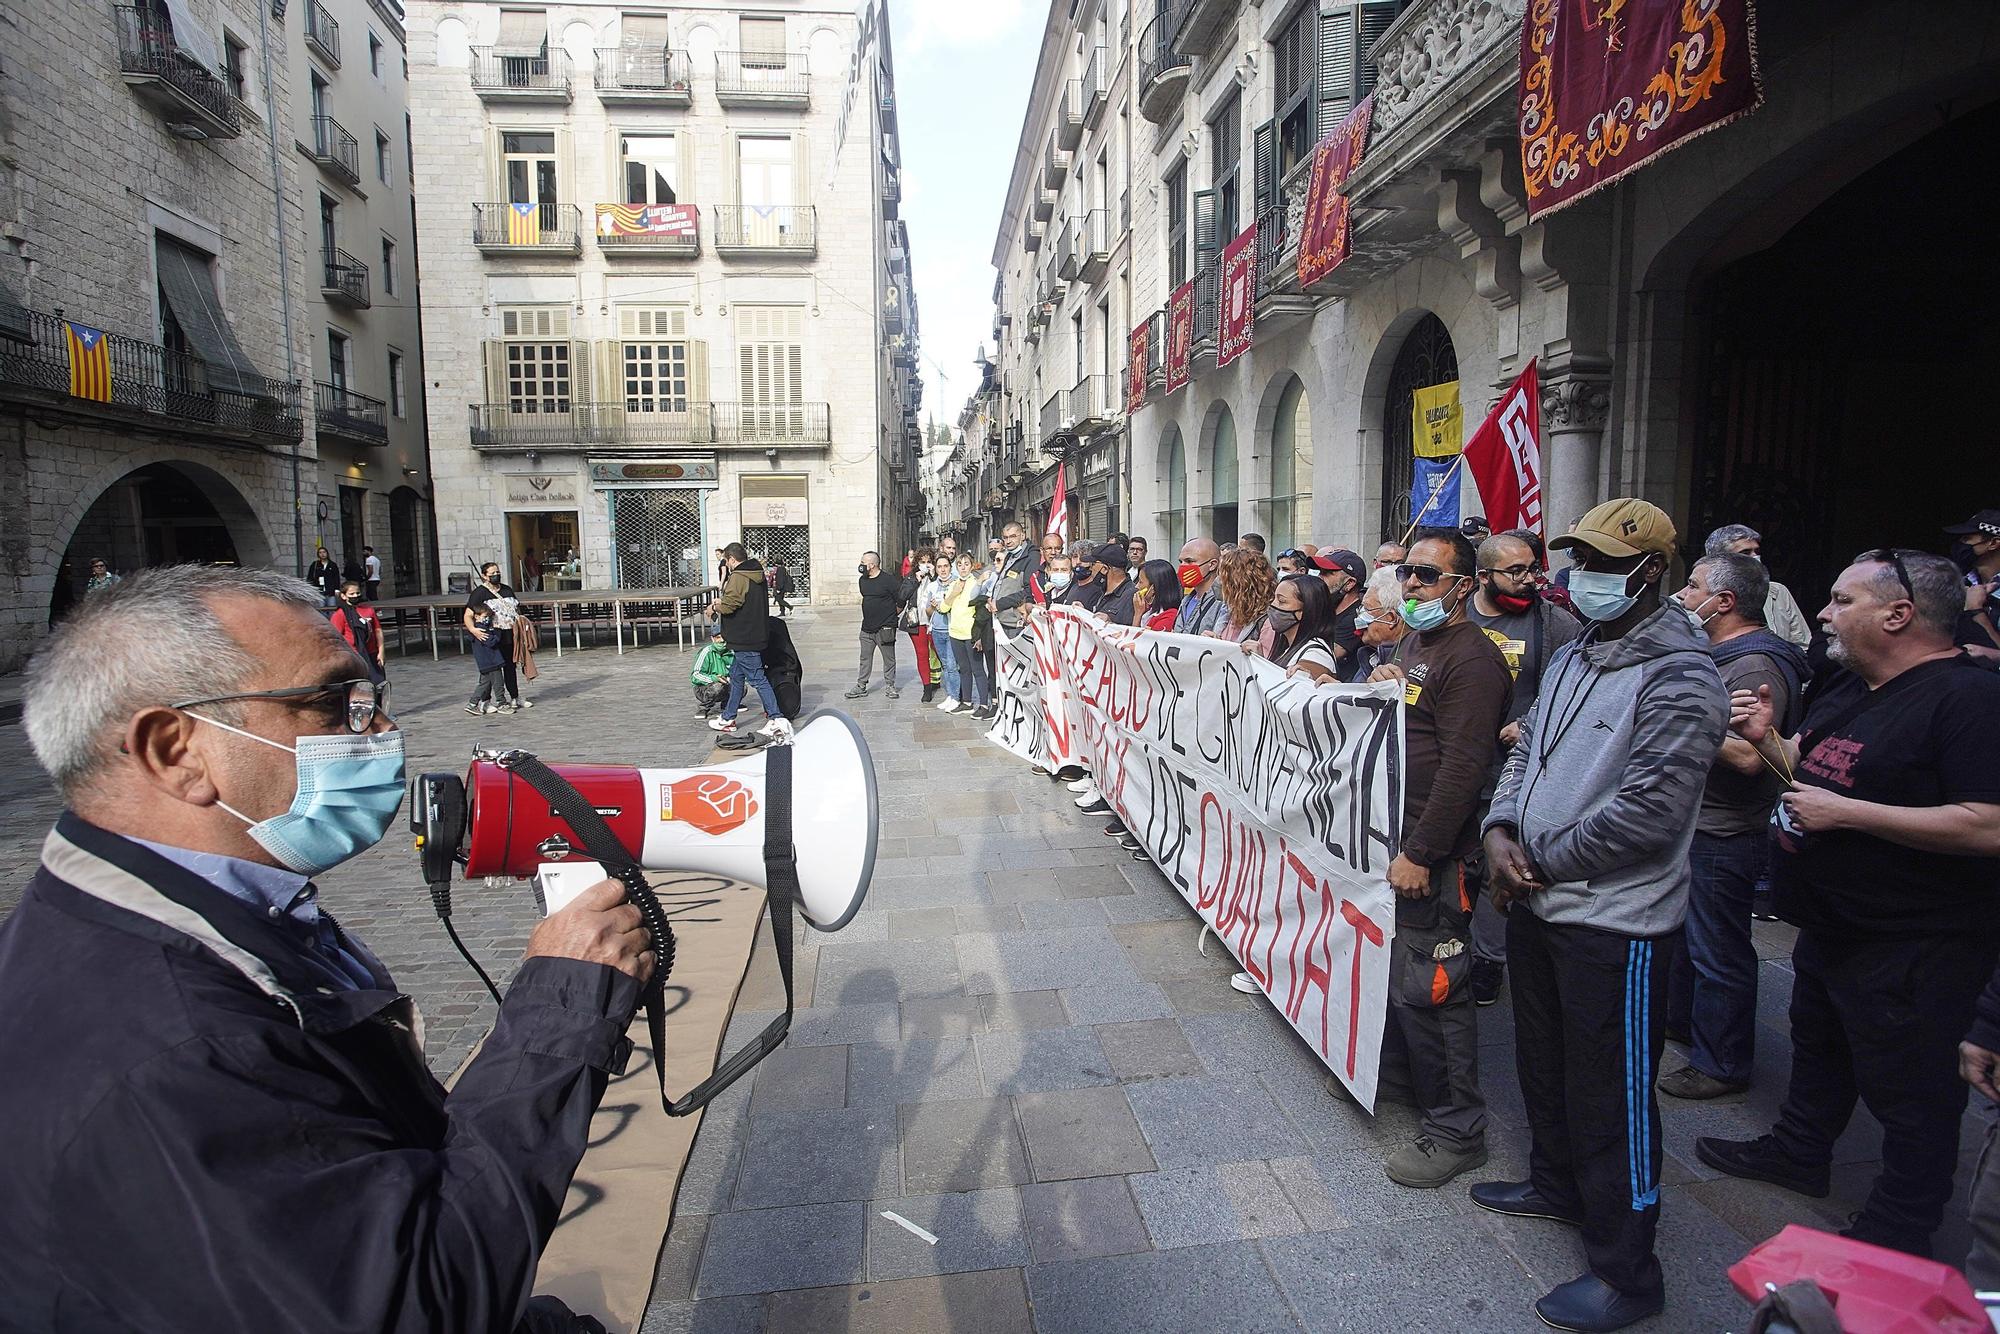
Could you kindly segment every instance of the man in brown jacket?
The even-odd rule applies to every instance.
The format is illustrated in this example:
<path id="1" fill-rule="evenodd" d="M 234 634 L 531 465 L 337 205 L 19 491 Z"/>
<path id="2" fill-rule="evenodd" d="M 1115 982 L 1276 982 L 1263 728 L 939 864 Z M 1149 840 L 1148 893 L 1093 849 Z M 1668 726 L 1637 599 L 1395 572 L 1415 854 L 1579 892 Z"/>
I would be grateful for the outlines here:
<path id="1" fill-rule="evenodd" d="M 1404 683 L 1406 775 L 1401 849 L 1387 870 L 1398 903 L 1395 947 L 1391 952 L 1388 1018 L 1384 1036 L 1382 1089 L 1396 1097 L 1397 1074 L 1407 1079 L 1404 1095 L 1422 1111 L 1420 1135 L 1388 1158 L 1384 1171 L 1407 1188 L 1435 1188 L 1487 1161 L 1484 1134 L 1487 1118 L 1477 1072 L 1478 1037 L 1470 989 L 1470 916 L 1479 887 L 1466 868 L 1479 843 L 1477 815 L 1494 741 L 1509 706 L 1513 680 L 1502 652 L 1466 612 L 1475 592 L 1476 551 L 1456 528 L 1419 529 L 1406 562 L 1397 566 L 1408 629 L 1393 661 L 1374 670 L 1370 680 L 1396 679 Z"/>

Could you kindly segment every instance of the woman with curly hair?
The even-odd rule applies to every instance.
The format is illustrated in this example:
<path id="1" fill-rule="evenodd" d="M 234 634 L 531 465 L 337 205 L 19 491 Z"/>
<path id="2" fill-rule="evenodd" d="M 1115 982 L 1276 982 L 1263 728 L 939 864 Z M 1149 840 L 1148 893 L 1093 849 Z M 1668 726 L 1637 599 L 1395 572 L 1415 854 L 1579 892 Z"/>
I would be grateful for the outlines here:
<path id="1" fill-rule="evenodd" d="M 1214 636 L 1237 643 L 1254 638 L 1263 630 L 1264 617 L 1277 583 L 1273 568 L 1263 554 L 1248 547 L 1238 547 L 1222 556 L 1217 577 L 1218 592 L 1228 612 L 1228 622 Z"/>

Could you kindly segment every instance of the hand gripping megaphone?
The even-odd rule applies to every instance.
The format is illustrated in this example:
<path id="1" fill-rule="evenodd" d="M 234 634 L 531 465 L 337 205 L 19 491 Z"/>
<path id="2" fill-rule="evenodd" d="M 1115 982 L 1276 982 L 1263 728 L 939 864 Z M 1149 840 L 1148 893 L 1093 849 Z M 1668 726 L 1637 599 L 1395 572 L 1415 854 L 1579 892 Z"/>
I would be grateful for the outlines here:
<path id="1" fill-rule="evenodd" d="M 766 886 L 786 1003 L 785 1013 L 682 1100 L 663 1101 L 674 1116 L 695 1111 L 783 1042 L 792 1014 L 792 906 L 820 931 L 835 931 L 848 924 L 866 896 L 875 857 L 880 816 L 872 759 L 857 723 L 843 713 L 824 709 L 799 728 L 791 744 L 768 747 L 736 762 L 704 768 L 662 769 L 607 765 L 550 765 L 523 751 L 479 751 L 467 774 L 426 773 L 411 780 L 411 823 L 435 907 L 454 943 L 491 989 L 495 988 L 459 940 L 451 921 L 450 883 L 455 865 L 469 878 L 532 878 L 549 911 L 606 875 L 622 880 L 654 939 L 657 966 L 644 997 L 657 1065 L 664 1078 L 662 986 L 672 965 L 673 933 L 644 871 L 704 872 Z M 794 791 L 812 794 L 809 801 L 795 804 Z"/>

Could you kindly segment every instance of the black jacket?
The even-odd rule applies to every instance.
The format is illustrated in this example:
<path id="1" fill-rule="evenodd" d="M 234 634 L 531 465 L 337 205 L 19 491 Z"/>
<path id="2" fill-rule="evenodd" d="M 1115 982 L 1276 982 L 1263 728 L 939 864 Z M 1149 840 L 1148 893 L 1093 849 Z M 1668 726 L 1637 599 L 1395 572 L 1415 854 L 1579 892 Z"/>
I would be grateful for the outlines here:
<path id="1" fill-rule="evenodd" d="M 343 580 L 339 566 L 330 560 L 326 562 L 315 561 L 307 571 L 307 581 L 315 586 L 324 596 L 332 596 L 336 595 Z"/>
<path id="2" fill-rule="evenodd" d="M 872 634 L 894 626 L 902 601 L 901 590 L 902 582 L 897 576 L 881 569 L 874 576 L 862 575 L 858 580 L 862 612 L 861 633 Z"/>
<path id="3" fill-rule="evenodd" d="M 374 990 L 339 990 L 288 930 L 172 862 L 66 812 L 44 846 L 42 867 L 0 934 L 0 1124 L 0 1330 L 41 1331 L 339 1332 L 515 1330 L 611 1070 L 623 1063 L 638 984 L 607 966 L 544 958 L 526 961 L 511 986 L 493 1032 L 448 1097 L 424 1064 L 414 1006 L 358 941 L 347 945 L 381 983 Z"/>
<path id="4" fill-rule="evenodd" d="M 769 638 L 769 591 L 764 570 L 755 558 L 748 558 L 728 573 L 716 605 L 722 637 L 733 650 L 762 653 Z"/>

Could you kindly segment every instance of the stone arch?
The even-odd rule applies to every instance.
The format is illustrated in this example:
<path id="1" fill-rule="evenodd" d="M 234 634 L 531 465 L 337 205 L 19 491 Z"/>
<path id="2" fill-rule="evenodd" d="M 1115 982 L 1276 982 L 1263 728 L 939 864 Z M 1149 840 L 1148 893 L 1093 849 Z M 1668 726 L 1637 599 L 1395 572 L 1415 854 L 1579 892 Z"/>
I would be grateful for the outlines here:
<path id="1" fill-rule="evenodd" d="M 442 68 L 464 68 L 469 64 L 470 37 L 466 20 L 456 16 L 448 16 L 438 21 L 435 32 L 436 64 Z"/>
<path id="2" fill-rule="evenodd" d="M 59 519 L 52 550 L 67 551 L 85 515 L 103 494 L 123 478 L 150 465 L 167 465 L 186 476 L 207 498 L 228 527 L 237 549 L 239 562 L 245 566 L 271 567 L 277 564 L 278 549 L 258 513 L 234 482 L 203 462 L 185 458 L 170 444 L 136 447 L 122 454 L 117 462 L 100 469 L 75 494 Z"/>
<path id="3" fill-rule="evenodd" d="M 1222 542 L 1234 541 L 1239 532 L 1243 492 L 1242 441 L 1234 413 L 1226 399 L 1218 397 L 1206 409 L 1198 438 L 1196 472 L 1199 482 L 1194 488 L 1200 520 L 1195 523 L 1195 529 Z"/>
<path id="4" fill-rule="evenodd" d="M 1420 305 L 1402 309 L 1386 326 L 1370 357 L 1365 371 L 1360 424 L 1365 437 L 1379 442 L 1375 460 L 1363 460 L 1371 469 L 1378 498 L 1377 528 L 1385 536 L 1397 536 L 1408 518 L 1409 466 L 1400 455 L 1407 450 L 1407 386 L 1398 383 L 1399 372 L 1408 373 L 1408 363 L 1416 354 L 1414 340 L 1421 339 L 1433 347 L 1438 338 L 1450 356 L 1450 379 L 1458 376 L 1456 357 L 1461 341 L 1438 311 Z"/>
<path id="5" fill-rule="evenodd" d="M 845 63 L 843 57 L 850 41 L 830 26 L 822 24 L 813 29 L 805 44 L 809 75 L 814 78 L 827 78 L 838 74 Z"/>
<path id="6" fill-rule="evenodd" d="M 1169 419 L 1156 444 L 1155 475 L 1157 482 L 1154 523 L 1160 548 L 1164 551 L 1171 546 L 1172 552 L 1165 558 L 1172 559 L 1187 536 L 1189 485 L 1189 469 L 1184 438 L 1177 422 Z"/>
<path id="7" fill-rule="evenodd" d="M 1286 367 L 1268 381 L 1257 405 L 1253 428 L 1253 455 L 1257 468 L 1258 522 L 1269 537 L 1271 555 L 1309 538 L 1313 465 L 1317 454 L 1310 427 L 1310 400 L 1300 375 Z M 1304 432 L 1303 451 L 1299 450 L 1298 432 Z M 1292 440 L 1280 439 L 1281 430 L 1292 435 Z"/>

